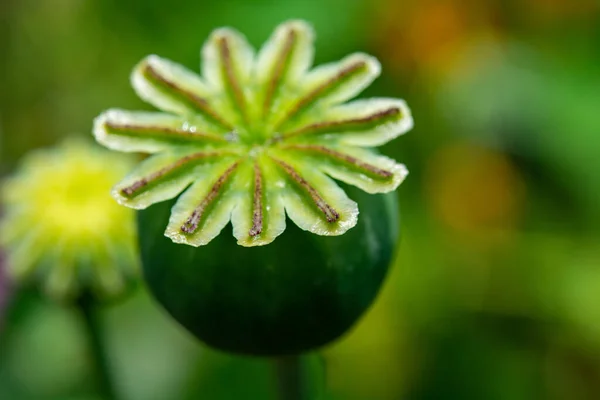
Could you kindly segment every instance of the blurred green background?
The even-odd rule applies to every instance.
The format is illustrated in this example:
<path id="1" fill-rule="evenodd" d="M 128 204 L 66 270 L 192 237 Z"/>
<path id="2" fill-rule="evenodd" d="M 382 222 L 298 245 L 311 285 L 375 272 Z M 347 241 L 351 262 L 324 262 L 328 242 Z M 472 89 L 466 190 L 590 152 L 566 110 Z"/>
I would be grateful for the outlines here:
<path id="1" fill-rule="evenodd" d="M 384 74 L 363 94 L 406 98 L 415 118 L 414 130 L 383 148 L 383 152 L 406 164 L 411 173 L 398 192 L 401 204 L 403 235 L 393 270 L 376 304 L 351 333 L 322 352 L 327 378 L 325 399 L 524 399 L 600 399 L 600 206 L 600 18 L 598 0 L 292 0 L 285 1 L 131 0 L 0 0 L 0 175 L 9 175 L 27 151 L 56 144 L 63 137 L 75 134 L 90 137 L 92 119 L 106 108 L 151 109 L 136 97 L 128 82 L 130 70 L 145 55 L 155 53 L 197 70 L 201 45 L 212 29 L 226 24 L 242 31 L 258 47 L 278 23 L 291 18 L 308 19 L 317 29 L 316 63 L 334 61 L 353 51 L 365 51 L 381 59 Z M 105 308 L 103 316 L 112 372 L 120 395 L 125 400 L 218 399 L 272 399 L 274 384 L 266 361 L 226 356 L 202 347 L 165 315 L 141 286 L 127 301 Z M 90 356 L 81 325 L 74 311 L 48 302 L 33 293 L 12 291 L 0 330 L 0 399 L 93 400 Z M 8 290 L 0 288 L 0 308 Z"/>

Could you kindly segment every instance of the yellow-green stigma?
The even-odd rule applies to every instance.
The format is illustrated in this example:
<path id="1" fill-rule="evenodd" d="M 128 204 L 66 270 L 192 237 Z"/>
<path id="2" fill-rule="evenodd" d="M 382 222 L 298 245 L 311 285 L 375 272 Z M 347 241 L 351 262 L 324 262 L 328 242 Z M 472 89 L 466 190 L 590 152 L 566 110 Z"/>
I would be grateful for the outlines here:
<path id="1" fill-rule="evenodd" d="M 301 228 L 319 235 L 337 236 L 357 225 L 358 206 L 332 179 L 356 186 L 370 194 L 394 191 L 407 175 L 405 166 L 377 153 L 374 147 L 384 144 L 412 128 L 412 117 L 404 101 L 390 98 L 352 100 L 380 74 L 380 65 L 375 58 L 361 53 L 353 54 L 338 62 L 312 68 L 314 32 L 305 21 L 289 21 L 279 26 L 261 49 L 257 53 L 241 34 L 231 28 L 222 28 L 213 32 L 202 50 L 202 77 L 175 63 L 157 56 L 148 56 L 135 67 L 131 80 L 138 96 L 165 112 L 135 112 L 113 109 L 101 114 L 95 121 L 94 134 L 98 142 L 117 151 L 152 153 L 150 157 L 114 188 L 113 195 L 121 204 L 138 209 L 181 195 L 173 209 L 165 234 L 175 242 L 196 246 L 207 245 L 231 220 L 238 245 L 258 246 L 270 243 L 285 230 L 286 216 Z"/>

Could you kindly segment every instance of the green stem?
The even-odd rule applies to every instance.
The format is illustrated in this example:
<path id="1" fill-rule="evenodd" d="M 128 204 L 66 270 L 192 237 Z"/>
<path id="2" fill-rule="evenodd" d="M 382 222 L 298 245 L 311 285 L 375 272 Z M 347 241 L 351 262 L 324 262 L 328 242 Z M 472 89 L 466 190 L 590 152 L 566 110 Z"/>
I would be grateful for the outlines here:
<path id="1" fill-rule="evenodd" d="M 278 391 L 280 400 L 309 400 L 309 384 L 307 380 L 306 372 L 302 366 L 301 356 L 293 356 L 279 357 L 274 360 L 275 372 L 277 380 Z"/>
<path id="2" fill-rule="evenodd" d="M 111 377 L 109 362 L 101 333 L 101 323 L 99 318 L 98 311 L 91 297 L 84 294 L 77 303 L 88 339 L 90 349 L 93 362 L 93 366 L 96 378 L 96 383 L 98 394 L 100 394 L 103 400 L 118 400 Z"/>

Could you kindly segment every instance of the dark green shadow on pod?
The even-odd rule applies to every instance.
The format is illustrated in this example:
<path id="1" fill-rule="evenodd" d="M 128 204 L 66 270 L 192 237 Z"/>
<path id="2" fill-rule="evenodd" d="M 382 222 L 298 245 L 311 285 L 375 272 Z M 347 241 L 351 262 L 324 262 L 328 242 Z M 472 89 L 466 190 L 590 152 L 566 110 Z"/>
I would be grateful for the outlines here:
<path id="1" fill-rule="evenodd" d="M 150 289 L 156 298 L 173 317 L 203 342 L 210 346 L 224 351 L 248 355 L 273 356 L 301 353 L 324 345 L 336 339 L 349 330 L 375 299 L 388 270 L 398 237 L 398 209 L 395 193 L 371 195 L 349 186 L 343 186 L 348 196 L 358 203 L 360 212 L 357 225 L 343 235 L 335 237 L 320 236 L 301 230 L 288 219 L 286 231 L 272 243 L 265 246 L 248 248 L 237 245 L 229 226 L 207 245 L 198 248 L 174 243 L 163 234 L 173 202 L 160 203 L 138 213 L 138 223 L 144 275 Z"/>

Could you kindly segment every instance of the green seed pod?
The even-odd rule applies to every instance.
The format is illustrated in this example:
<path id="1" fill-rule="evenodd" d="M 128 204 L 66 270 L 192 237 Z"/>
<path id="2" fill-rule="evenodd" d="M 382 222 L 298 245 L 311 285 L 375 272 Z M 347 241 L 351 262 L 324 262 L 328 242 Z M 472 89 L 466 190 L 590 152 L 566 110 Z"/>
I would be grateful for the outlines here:
<path id="1" fill-rule="evenodd" d="M 374 148 L 408 131 L 413 126 L 410 112 L 403 100 L 384 98 L 347 101 L 355 97 L 380 74 L 380 65 L 375 58 L 358 52 L 340 61 L 311 69 L 314 33 L 304 21 L 290 21 L 279 26 L 261 50 L 256 53 L 241 34 L 229 28 L 215 30 L 203 48 L 202 77 L 172 62 L 153 55 L 146 58 L 135 67 L 131 81 L 139 96 L 165 112 L 157 113 L 110 110 L 96 118 L 94 132 L 97 141 L 115 150 L 151 153 L 150 157 L 113 189 L 113 196 L 123 205 L 140 210 L 183 194 L 171 205 L 157 205 L 140 214 L 140 233 L 147 279 L 158 299 L 180 321 L 205 342 L 225 350 L 254 354 L 287 354 L 320 346 L 343 333 L 372 301 L 385 274 L 395 238 L 392 200 L 381 194 L 394 191 L 407 175 L 405 166 L 381 155 Z M 237 245 L 218 235 L 231 221 Z M 353 189 L 342 189 L 333 179 L 357 187 L 373 197 Z M 171 242 L 160 235 L 166 219 L 168 223 L 164 234 Z M 359 203 L 362 221 L 358 224 Z"/>
<path id="2" fill-rule="evenodd" d="M 170 213 L 170 204 L 162 203 L 140 212 L 138 218 L 144 274 L 149 287 L 163 306 L 182 324 L 205 343 L 225 351 L 256 355 L 277 355 L 298 353 L 324 345 L 344 334 L 372 303 L 386 274 L 397 238 L 397 203 L 393 194 L 368 195 L 354 188 L 346 188 L 347 192 L 356 199 L 361 209 L 360 219 L 355 227 L 343 235 L 335 237 L 316 236 L 293 225 L 287 228 L 274 245 L 248 248 L 236 245 L 231 236 L 221 235 L 205 246 L 199 248 L 177 245 L 162 235 L 164 221 Z"/>

